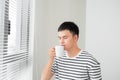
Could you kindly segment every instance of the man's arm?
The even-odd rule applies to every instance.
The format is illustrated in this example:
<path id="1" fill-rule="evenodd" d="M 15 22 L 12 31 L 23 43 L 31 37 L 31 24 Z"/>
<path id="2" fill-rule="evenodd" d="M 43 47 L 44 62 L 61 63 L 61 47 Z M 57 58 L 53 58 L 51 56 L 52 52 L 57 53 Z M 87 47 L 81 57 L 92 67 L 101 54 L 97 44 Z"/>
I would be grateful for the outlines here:
<path id="1" fill-rule="evenodd" d="M 50 80 L 52 78 L 53 74 L 51 70 L 53 62 L 52 58 L 51 60 L 49 60 L 43 71 L 41 76 L 41 80 Z"/>
<path id="2" fill-rule="evenodd" d="M 55 48 L 53 47 L 51 48 L 50 48 L 48 53 L 49 55 L 49 59 L 47 64 L 43 70 L 41 77 L 41 80 L 50 80 L 52 78 L 53 74 L 52 70 L 51 69 L 54 61 L 55 53 Z"/>

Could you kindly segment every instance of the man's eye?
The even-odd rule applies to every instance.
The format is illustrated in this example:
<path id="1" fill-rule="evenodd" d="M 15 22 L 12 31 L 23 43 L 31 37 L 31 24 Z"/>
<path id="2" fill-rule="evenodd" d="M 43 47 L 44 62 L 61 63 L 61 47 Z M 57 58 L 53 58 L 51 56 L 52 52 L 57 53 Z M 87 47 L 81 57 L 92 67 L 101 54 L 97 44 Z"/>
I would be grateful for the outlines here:
<path id="1" fill-rule="evenodd" d="M 59 36 L 58 39 L 61 39 Z"/>
<path id="2" fill-rule="evenodd" d="M 64 37 L 64 39 L 67 39 L 67 37 Z"/>

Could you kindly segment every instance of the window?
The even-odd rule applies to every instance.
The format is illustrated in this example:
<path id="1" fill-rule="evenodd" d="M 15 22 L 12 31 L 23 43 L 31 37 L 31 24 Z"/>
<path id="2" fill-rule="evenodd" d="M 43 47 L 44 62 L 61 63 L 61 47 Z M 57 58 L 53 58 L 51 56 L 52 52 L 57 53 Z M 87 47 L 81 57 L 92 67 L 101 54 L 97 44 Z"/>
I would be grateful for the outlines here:
<path id="1" fill-rule="evenodd" d="M 17 76 L 25 69 L 28 68 L 29 64 L 31 59 L 30 58 L 30 25 L 30 0 L 0 0 L 0 80 L 19 80 Z"/>

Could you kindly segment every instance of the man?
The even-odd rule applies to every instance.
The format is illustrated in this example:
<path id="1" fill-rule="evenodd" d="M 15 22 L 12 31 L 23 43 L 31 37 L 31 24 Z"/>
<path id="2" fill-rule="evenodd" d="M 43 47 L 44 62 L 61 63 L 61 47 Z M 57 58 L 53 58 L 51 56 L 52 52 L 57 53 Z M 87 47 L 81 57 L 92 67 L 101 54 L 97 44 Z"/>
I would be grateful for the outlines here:
<path id="1" fill-rule="evenodd" d="M 56 58 L 55 53 L 55 49 L 54 47 L 50 48 L 48 54 L 49 52 L 49 59 L 47 64 L 43 71 L 41 76 L 41 80 L 50 80 L 54 74 L 55 76 L 55 80 L 102 80 L 101 75 L 101 70 L 99 62 L 90 54 L 87 52 L 82 50 L 78 47 L 77 43 L 79 36 L 79 29 L 77 25 L 73 22 L 66 22 L 62 23 L 58 29 L 58 36 L 60 45 L 64 46 L 65 54 L 63 57 Z"/>

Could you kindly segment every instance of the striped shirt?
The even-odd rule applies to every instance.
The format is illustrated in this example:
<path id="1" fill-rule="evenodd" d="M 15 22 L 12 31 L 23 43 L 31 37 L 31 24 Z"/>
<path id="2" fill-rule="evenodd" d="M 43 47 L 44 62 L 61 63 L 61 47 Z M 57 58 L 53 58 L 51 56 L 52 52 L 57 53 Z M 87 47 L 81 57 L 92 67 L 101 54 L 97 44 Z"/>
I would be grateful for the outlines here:
<path id="1" fill-rule="evenodd" d="M 81 50 L 76 57 L 72 58 L 69 58 L 65 53 L 65 56 L 61 57 L 55 57 L 54 62 L 52 66 L 52 71 L 55 75 L 55 80 L 102 80 L 101 75 L 101 71 L 100 64 L 92 55 L 85 51 L 83 51 Z"/>

